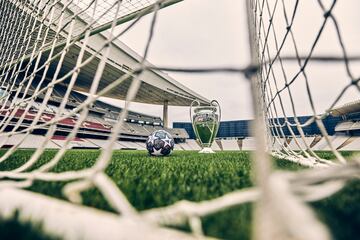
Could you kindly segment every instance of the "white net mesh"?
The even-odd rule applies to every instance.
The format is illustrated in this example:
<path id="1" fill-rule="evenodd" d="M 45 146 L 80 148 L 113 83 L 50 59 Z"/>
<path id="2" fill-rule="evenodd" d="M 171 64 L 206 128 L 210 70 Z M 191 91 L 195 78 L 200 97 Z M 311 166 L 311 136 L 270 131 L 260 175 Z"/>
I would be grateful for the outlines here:
<path id="1" fill-rule="evenodd" d="M 324 12 L 323 23 L 318 29 L 308 52 L 303 55 L 298 52 L 296 39 L 292 27 L 300 2 L 295 0 L 289 8 L 286 1 L 248 1 L 249 26 L 253 45 L 252 64 L 245 69 L 223 67 L 206 69 L 156 68 L 161 70 L 199 73 L 221 72 L 246 74 L 252 81 L 257 130 L 253 132 L 257 143 L 255 158 L 256 165 L 257 187 L 230 193 L 215 199 L 198 203 L 183 201 L 167 207 L 139 212 L 128 201 L 123 193 L 104 172 L 110 162 L 113 148 L 123 128 L 128 111 L 128 104 L 137 96 L 143 73 L 154 66 L 147 66 L 146 59 L 151 43 L 159 9 L 178 1 L 120 0 L 116 1 L 80 0 L 6 0 L 0 2 L 0 45 L 0 71 L 1 91 L 0 108 L 1 146 L 16 136 L 16 140 L 0 159 L 0 163 L 9 158 L 36 131 L 45 131 L 44 137 L 39 139 L 39 147 L 23 165 L 11 171 L 0 171 L 0 188 L 27 188 L 37 180 L 46 181 L 73 181 L 64 187 L 64 193 L 70 201 L 80 203 L 82 199 L 80 193 L 90 188 L 97 188 L 118 214 L 129 219 L 141 219 L 153 229 L 169 225 L 184 225 L 188 222 L 194 236 L 202 236 L 201 217 L 247 202 L 259 201 L 255 217 L 255 239 L 331 239 L 325 226 L 317 220 L 305 203 L 329 196 L 343 187 L 348 179 L 359 176 L 359 163 L 356 159 L 349 164 L 336 149 L 322 122 L 349 87 L 359 88 L 357 78 L 352 72 L 350 62 L 359 59 L 349 57 L 345 49 L 336 19 L 332 12 L 336 4 L 334 0 L 329 8 L 320 1 L 316 2 Z M 51 172 L 71 146 L 71 142 L 80 133 L 83 126 L 90 125 L 89 112 L 95 108 L 94 104 L 98 98 L 105 95 L 123 83 L 127 83 L 126 105 L 114 125 L 102 127 L 110 131 L 108 139 L 93 167 L 79 171 Z M 146 14 L 152 12 L 152 21 L 145 50 L 140 61 L 104 87 L 101 83 L 105 69 L 109 65 L 112 43 Z M 345 66 L 348 84 L 334 99 L 323 114 L 316 111 L 306 70 L 310 60 L 323 61 L 336 61 Z M 336 30 L 341 50 L 341 56 L 314 56 L 313 52 L 326 23 Z M 321 159 L 312 148 L 302 129 L 315 122 L 326 145 L 335 155 L 339 162 L 334 163 Z M 266 147 L 273 149 L 275 155 L 312 167 L 319 166 L 325 168 L 293 173 L 272 173 Z M 294 91 L 290 86 L 299 80 L 306 83 L 306 96 L 310 102 L 312 117 L 305 122 L 300 122 L 292 96 Z M 56 132 L 67 122 L 71 126 L 64 143 L 51 160 L 37 169 L 29 171 L 38 161 L 40 157 L 49 146 Z M 87 87 L 88 95 L 87 99 L 76 99 L 72 93 L 73 88 L 85 89 L 85 85 L 77 82 L 78 76 L 86 72 L 90 65 L 94 72 Z M 93 36 L 105 32 L 103 41 L 99 42 L 96 49 L 90 46 Z M 275 16 L 281 18 L 286 34 L 279 34 L 274 23 Z M 115 26 L 130 20 L 134 20 L 123 32 L 116 33 Z M 289 131 L 299 151 L 289 147 L 285 130 Z M 292 61 L 299 65 L 294 73 L 288 74 L 286 65 Z M 291 54 L 281 55 L 285 43 L 293 46 Z M 50 107 L 49 102 L 60 102 L 58 108 Z M 290 102 L 290 111 L 283 105 Z M 286 116 L 294 116 L 291 120 Z"/>
<path id="2" fill-rule="evenodd" d="M 324 163 L 316 154 L 311 147 L 311 143 L 305 134 L 309 126 L 319 129 L 318 133 L 327 147 L 320 150 L 331 150 L 339 161 L 345 163 L 344 159 L 336 149 L 340 146 L 333 143 L 325 127 L 323 120 L 330 115 L 332 110 L 348 92 L 354 89 L 359 90 L 357 77 L 359 64 L 349 59 L 340 25 L 334 13 L 335 11 L 336 1 L 330 3 L 318 1 L 317 6 L 323 16 L 322 21 L 315 20 L 317 25 L 314 31 L 310 26 L 305 32 L 303 27 L 299 29 L 299 23 L 296 19 L 303 17 L 301 12 L 303 7 L 297 2 L 290 4 L 283 1 L 265 1 L 256 3 L 256 15 L 261 16 L 256 19 L 259 53 L 259 60 L 262 66 L 260 73 L 264 89 L 265 109 L 271 134 L 274 137 L 270 145 L 277 153 L 298 158 L 307 158 L 307 163 L 311 164 Z M 317 106 L 317 90 L 312 87 L 319 77 L 327 78 L 340 88 L 335 92 L 329 92 L 333 97 L 327 101 L 321 100 L 321 107 Z M 340 81 L 332 80 L 319 65 L 321 61 L 335 61 L 339 73 L 335 76 L 342 79 Z M 301 107 L 309 110 L 311 117 L 306 119 L 300 117 L 299 112 L 303 114 L 304 110 L 299 107 L 299 101 L 303 104 Z M 323 39 L 327 37 L 330 30 L 335 30 L 335 41 L 329 40 L 327 44 Z M 298 36 L 305 33 L 308 45 L 299 42 Z M 336 49 L 329 53 L 321 54 L 326 44 L 328 48 Z M 286 140 L 290 134 L 292 141 L 292 147 Z M 299 97 L 300 90 L 304 89 L 305 93 Z M 312 71 L 321 72 L 317 77 Z"/>
<path id="3" fill-rule="evenodd" d="M 255 238 L 264 239 L 268 238 L 279 239 L 330 239 L 329 234 L 300 200 L 294 197 L 299 193 L 291 187 L 291 180 L 286 181 L 286 176 L 271 174 L 269 160 L 260 149 L 270 149 L 274 156 L 293 161 L 306 166 L 318 168 L 339 168 L 346 166 L 347 162 L 337 149 L 342 146 L 335 142 L 336 138 L 341 138 L 343 144 L 348 137 L 341 137 L 330 136 L 323 121 L 331 114 L 333 109 L 340 101 L 343 96 L 352 88 L 358 93 L 359 88 L 358 83 L 359 66 L 355 61 L 360 58 L 348 55 L 339 23 L 335 15 L 337 1 L 319 1 L 306 4 L 299 1 L 263 1 L 248 1 L 250 40 L 252 44 L 253 64 L 260 66 L 257 76 L 252 76 L 253 88 L 253 94 L 255 98 L 257 117 L 255 121 L 256 128 L 254 132 L 257 142 L 256 167 L 257 183 L 264 193 L 255 211 L 256 225 L 254 234 Z M 325 84 L 320 78 L 328 78 L 342 89 L 337 88 L 333 98 L 328 95 L 319 100 L 314 96 L 319 90 L 313 87 L 319 81 Z M 321 184 L 317 185 L 320 195 L 330 189 L 334 190 L 342 184 L 335 176 L 327 175 L 332 181 L 326 181 Z M 326 74 L 325 62 L 342 67 L 346 70 L 339 69 L 336 77 L 340 78 L 340 83 L 332 76 Z M 315 150 L 328 150 L 334 154 L 338 162 L 329 161 L 321 158 Z M 304 9 L 310 9 L 319 8 L 319 16 L 315 19 L 304 15 Z M 335 41 L 331 41 L 325 33 L 335 30 Z M 264 140 L 263 134 L 268 131 L 268 138 Z M 304 113 L 312 115 L 309 117 L 301 117 Z M 306 132 L 318 134 L 309 137 Z M 318 101 L 323 105 L 319 111 Z M 266 122 L 262 128 L 263 118 Z"/>

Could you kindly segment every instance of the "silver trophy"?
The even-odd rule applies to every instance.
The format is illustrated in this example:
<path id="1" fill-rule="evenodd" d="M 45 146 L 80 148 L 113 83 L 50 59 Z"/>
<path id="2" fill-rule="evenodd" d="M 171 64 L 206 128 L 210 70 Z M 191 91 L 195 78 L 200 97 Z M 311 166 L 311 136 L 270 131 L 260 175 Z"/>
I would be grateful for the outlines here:
<path id="1" fill-rule="evenodd" d="M 195 100 L 190 104 L 190 117 L 195 134 L 202 148 L 202 150 L 198 153 L 213 153 L 215 152 L 210 148 L 217 134 L 221 117 L 221 111 L 219 103 L 215 100 L 211 101 L 209 105 L 201 105 L 199 101 Z"/>

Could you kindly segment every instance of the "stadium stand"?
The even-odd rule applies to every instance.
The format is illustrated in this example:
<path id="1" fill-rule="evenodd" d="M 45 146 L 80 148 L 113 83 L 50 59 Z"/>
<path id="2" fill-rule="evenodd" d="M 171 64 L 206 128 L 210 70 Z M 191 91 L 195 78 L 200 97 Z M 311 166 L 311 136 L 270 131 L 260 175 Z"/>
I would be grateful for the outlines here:
<path id="1" fill-rule="evenodd" d="M 349 140 L 349 136 L 342 136 L 336 135 L 334 136 L 329 136 L 330 141 L 335 149 L 339 148 L 348 138 Z M 313 150 L 321 150 L 326 151 L 330 150 L 330 149 L 327 142 L 325 138 L 323 136 L 319 142 L 312 147 Z"/>
<path id="2" fill-rule="evenodd" d="M 184 142 L 177 144 L 176 149 L 181 150 L 200 150 L 200 147 L 195 140 L 190 138 L 193 134 L 192 129 L 186 127 L 182 128 L 175 123 L 173 128 L 164 128 L 160 118 L 134 112 L 130 112 L 127 120 L 124 125 L 120 136 L 120 140 L 113 149 L 130 149 L 145 150 L 144 142 L 149 134 L 154 131 L 160 129 L 164 129 L 170 133 L 175 139 L 188 139 Z M 79 130 L 79 137 L 70 143 L 70 148 L 100 148 L 104 147 L 105 142 L 104 138 L 108 137 L 113 125 L 122 109 L 100 101 L 96 101 L 95 111 L 90 114 Z M 333 114 L 330 125 L 326 125 L 328 132 L 334 132 L 330 138 L 335 149 L 346 151 L 354 151 L 360 149 L 360 140 L 355 136 L 359 136 L 360 124 L 360 118 L 358 113 L 351 112 L 352 107 L 346 106 L 347 112 L 339 108 L 330 114 Z M 247 135 L 249 131 L 235 130 L 246 134 L 238 136 L 240 140 L 229 140 L 223 139 L 215 141 L 212 146 L 212 149 L 217 151 L 224 150 L 255 150 L 254 140 Z M 60 148 L 64 143 L 65 137 L 71 130 L 77 121 L 77 117 L 62 119 L 57 126 L 57 133 L 48 144 L 47 148 Z M 325 138 L 321 137 L 318 132 L 311 132 L 311 128 L 307 128 L 306 132 L 309 136 L 305 138 L 306 143 L 314 150 L 326 151 L 330 150 Z M 43 132 L 38 130 L 26 138 L 24 142 L 20 144 L 19 148 L 37 148 L 43 138 Z M 59 107 L 54 103 L 48 104 L 43 115 L 39 120 L 45 122 L 51 120 Z M 305 143 L 299 136 L 296 143 L 295 139 L 288 138 L 289 149 L 296 151 L 305 148 Z M 18 135 L 0 139 L 3 143 L 4 148 L 17 144 L 23 136 Z M 33 106 L 29 112 L 25 115 L 25 119 L 29 121 L 33 120 L 36 112 L 39 108 L 39 103 L 34 102 Z M 77 104 L 87 98 L 86 95 L 76 92 L 71 92 L 74 97 L 73 103 Z M 14 115 L 14 117 L 9 125 L 14 126 L 18 118 L 25 112 L 20 107 Z M 272 148 L 276 150 L 281 150 L 281 146 L 284 142 L 273 141 Z M 240 124 L 236 124 L 232 123 L 233 126 L 247 126 L 251 123 L 245 120 Z M 0 111 L 0 118 L 6 114 L 8 114 L 6 110 Z M 54 102 L 62 93 L 60 90 L 54 98 Z M 71 106 L 66 110 L 71 112 Z M 110 115 L 108 109 L 112 109 Z M 25 120 L 23 125 L 28 124 Z M 222 132 L 230 131 L 227 126 L 227 130 Z M 339 117 L 339 113 L 344 114 Z M 291 136 L 288 132 L 286 136 Z"/>
<path id="3" fill-rule="evenodd" d="M 220 124 L 217 136 L 217 138 L 236 138 L 243 139 L 241 138 L 251 137 L 250 130 L 252 120 L 238 120 L 236 121 L 222 121 Z M 343 121 L 342 116 L 334 116 L 330 115 L 323 120 L 323 122 L 327 131 L 330 135 L 335 135 L 335 127 L 339 122 Z M 173 128 L 181 128 L 186 130 L 189 134 L 189 138 L 194 139 L 195 135 L 190 122 L 173 122 Z M 303 128 L 304 134 L 308 136 L 321 135 L 321 133 L 317 127 L 315 122 Z M 311 118 L 311 116 L 302 116 L 298 118 L 299 122 L 303 124 Z M 282 129 L 286 137 L 287 136 L 291 136 L 290 132 L 287 126 Z M 300 135 L 297 129 L 294 127 L 292 129 L 295 135 Z M 279 124 L 283 124 L 285 120 L 284 118 L 278 118 Z M 295 121 L 291 116 L 288 119 L 289 122 L 294 123 Z"/>
<path id="4" fill-rule="evenodd" d="M 98 149 L 99 147 L 91 142 L 87 141 L 86 139 L 74 138 L 67 147 L 67 148 L 72 149 Z M 53 136 L 51 140 L 53 142 L 61 148 L 65 145 L 65 143 L 66 137 L 62 136 Z"/>
<path id="5" fill-rule="evenodd" d="M 183 142 L 176 144 L 180 146 L 180 148 L 182 148 L 184 150 L 193 150 L 186 142 Z"/>
<path id="6" fill-rule="evenodd" d="M 221 150 L 223 150 L 222 144 L 220 139 L 215 139 L 215 141 L 220 149 Z"/>
<path id="7" fill-rule="evenodd" d="M 218 142 L 219 141 L 214 141 L 211 147 L 212 150 L 215 151 L 220 151 L 223 150 L 219 147 Z"/>
<path id="8" fill-rule="evenodd" d="M 140 150 L 146 150 L 146 144 L 142 142 L 132 142 L 137 145 L 137 149 Z"/>
<path id="9" fill-rule="evenodd" d="M 360 148 L 360 137 L 353 137 L 355 136 L 348 138 L 347 144 L 342 146 L 340 149 L 340 150 L 345 151 L 358 151 Z"/>
<path id="10" fill-rule="evenodd" d="M 174 128 L 168 129 L 170 128 L 165 128 L 165 130 L 169 131 L 174 138 L 185 139 L 189 138 L 189 136 L 186 130 L 181 128 Z"/>
<path id="11" fill-rule="evenodd" d="M 122 127 L 118 142 L 113 149 L 130 149 L 145 150 L 144 142 L 149 134 L 156 130 L 164 129 L 172 135 L 177 143 L 176 150 L 200 150 L 201 148 L 195 140 L 195 136 L 192 128 L 191 123 L 174 123 L 172 128 L 163 127 L 162 118 L 130 111 Z M 69 148 L 103 148 L 107 138 L 122 109 L 116 106 L 97 100 L 92 106 L 87 118 L 82 124 L 76 139 L 70 142 Z M 360 135 L 360 100 L 332 110 L 329 116 L 323 120 L 327 131 L 334 148 L 341 150 L 360 150 L 359 140 L 355 137 Z M 224 150 L 255 150 L 254 141 L 249 133 L 250 120 L 241 120 L 239 121 L 221 121 L 216 141 L 212 144 L 212 149 L 217 151 Z M 55 134 L 47 148 L 59 148 L 64 145 L 65 138 L 74 126 L 79 116 L 73 116 L 62 120 L 58 122 Z M 66 91 L 66 87 L 61 85 L 55 85 L 53 93 L 39 121 L 43 123 L 52 120 L 59 109 L 62 97 Z M 331 150 L 314 123 L 302 128 L 306 136 L 305 141 L 313 150 Z M 37 148 L 47 130 L 45 128 L 35 130 L 30 136 L 38 141 L 31 141 L 29 135 L 24 142 L 20 144 L 20 148 Z M 69 101 L 64 112 L 67 113 L 87 99 L 86 94 L 71 90 Z M 287 126 L 282 129 L 288 140 L 289 149 L 296 151 L 306 148 L 304 141 L 299 137 L 293 140 Z M 40 107 L 41 95 L 25 115 L 25 119 L 18 130 L 23 129 L 31 123 Z M 24 113 L 24 109 L 20 104 L 5 131 L 11 130 Z M 21 135 L 8 137 L 2 146 L 7 147 L 20 142 Z M 286 140 L 275 140 L 271 145 L 274 150 L 281 150 Z M 13 112 L 5 107 L 0 113 L 0 119 Z M 301 123 L 305 122 L 311 117 L 303 116 L 298 118 Z M 293 129 L 294 135 L 300 136 L 296 128 Z M 36 83 L 30 90 L 34 91 Z M 290 118 L 290 122 L 295 120 Z M 284 120 L 279 118 L 279 122 Z"/>
<path id="12" fill-rule="evenodd" d="M 20 142 L 25 136 L 25 140 L 19 145 L 19 148 L 37 148 L 39 144 L 45 140 L 45 137 L 40 135 L 33 135 L 31 134 L 27 136 L 24 135 L 26 134 L 17 134 L 19 135 L 15 135 L 8 137 L 1 137 L 0 140 L 3 145 L 1 146 L 4 148 L 9 148 L 20 143 Z M 49 141 L 46 147 L 50 149 L 58 149 L 61 147 L 52 141 Z"/>
<path id="13" fill-rule="evenodd" d="M 237 140 L 233 139 L 223 139 L 222 141 L 221 139 L 223 150 L 232 150 L 232 151 L 236 150 L 240 150 L 238 145 Z"/>
<path id="14" fill-rule="evenodd" d="M 108 137 L 111 132 L 113 124 L 117 122 L 117 119 L 122 110 L 122 108 L 97 100 L 90 107 L 88 116 L 79 129 L 77 136 L 78 139 L 83 139 L 83 141 L 72 141 L 68 148 L 100 148 L 104 147 L 103 141 Z M 164 129 L 172 135 L 176 142 L 189 138 L 187 130 L 179 128 L 169 128 L 163 127 L 163 123 L 161 117 L 152 116 L 136 112 L 129 111 L 127 118 L 126 118 L 119 137 L 120 142 L 113 149 L 145 149 L 144 142 L 149 134 L 156 130 Z M 67 89 L 65 85 L 55 85 L 51 96 L 38 123 L 44 123 L 53 119 L 58 111 L 63 97 L 66 93 Z M 10 131 L 21 117 L 24 114 L 26 119 L 20 125 L 19 130 L 29 126 L 39 110 L 45 94 L 41 94 L 33 103 L 29 111 L 25 114 L 25 106 L 19 105 L 13 117 L 5 130 Z M 75 116 L 63 119 L 57 123 L 55 135 L 51 141 L 53 144 L 47 148 L 58 148 L 62 146 L 65 138 L 75 125 L 79 115 Z M 87 94 L 72 90 L 70 93 L 69 100 L 66 104 L 64 114 L 68 114 L 72 109 L 76 107 L 87 99 Z M 24 148 L 38 148 L 41 141 L 32 142 L 27 140 L 20 146 Z M 40 138 L 45 135 L 47 128 L 39 128 L 34 131 L 32 135 L 36 138 Z M 35 92 L 36 87 L 40 81 L 34 80 L 31 84 L 30 89 L 24 97 L 28 97 Z M 10 108 L 4 108 L 0 113 L 0 120 L 12 113 Z M 190 141 L 190 146 L 185 146 L 185 149 L 200 149 L 200 147 Z M 12 136 L 8 145 L 16 143 L 16 139 Z M 22 97 L 24 93 L 20 92 L 19 96 Z M 12 92 L 10 98 L 14 97 Z"/>
<path id="15" fill-rule="evenodd" d="M 201 148 L 196 140 L 190 139 L 189 138 L 186 142 L 186 143 L 189 147 L 190 149 L 195 150 L 201 150 Z"/>
<path id="16" fill-rule="evenodd" d="M 334 108 L 327 117 L 322 120 L 329 135 L 330 141 L 335 149 L 346 151 L 351 151 L 360 150 L 360 100 Z M 251 120 L 240 120 L 236 121 L 225 121 L 220 123 L 219 130 L 213 146 L 217 146 L 216 150 L 255 150 L 255 141 L 250 135 L 250 130 Z M 307 144 L 312 149 L 318 151 L 329 151 L 330 149 L 326 140 L 322 135 L 315 123 L 302 127 L 305 135 L 305 143 L 295 126 L 291 128 L 297 139 L 293 139 L 288 126 L 284 125 L 282 130 L 286 139 L 274 139 L 270 144 L 273 150 L 282 150 L 284 146 L 288 146 L 290 150 L 297 151 L 301 149 L 305 149 Z M 192 124 L 188 122 L 177 122 L 173 123 L 173 128 L 179 128 L 186 131 L 189 139 L 195 139 L 195 134 L 192 128 Z M 312 116 L 302 116 L 297 118 L 301 124 L 305 124 Z M 282 118 L 278 118 L 279 124 L 283 124 L 286 121 Z M 191 150 L 185 144 L 180 145 L 186 150 Z M 290 117 L 287 121 L 294 123 L 295 119 Z M 238 139 L 237 141 L 232 139 Z"/>
<path id="17" fill-rule="evenodd" d="M 179 143 L 174 145 L 174 150 L 181 150 L 179 151 L 184 150 L 180 145 Z"/>
<path id="18" fill-rule="evenodd" d="M 68 148 L 104 148 L 105 140 L 111 132 L 113 124 L 117 122 L 118 117 L 122 110 L 122 108 L 97 100 L 92 105 L 86 119 L 82 124 L 75 140 L 71 142 Z M 164 128 L 161 117 L 152 116 L 136 112 L 129 111 L 127 118 L 126 118 L 119 137 L 120 142 L 115 145 L 113 149 L 140 149 L 145 150 L 144 143 L 148 135 L 156 130 L 164 129 L 170 133 L 176 139 L 184 139 L 188 138 L 187 132 L 183 129 L 178 129 Z M 24 120 L 20 125 L 19 130 L 23 129 L 31 124 L 40 108 L 44 95 L 40 95 L 32 104 L 29 111 L 25 114 L 25 106 L 19 105 L 13 111 L 6 107 L 0 111 L 0 120 L 9 115 L 14 111 L 13 116 L 5 131 L 9 131 L 16 125 L 18 120 L 24 115 Z M 67 90 L 65 85 L 55 85 L 50 99 L 46 105 L 44 111 L 39 120 L 39 123 L 44 123 L 53 119 L 58 111 L 63 97 Z M 57 123 L 55 133 L 48 148 L 59 148 L 64 145 L 65 138 L 76 124 L 79 115 L 72 116 L 61 120 Z M 80 92 L 72 91 L 70 93 L 69 100 L 66 104 L 64 114 L 70 113 L 71 110 L 76 107 L 87 99 L 86 94 Z M 27 139 L 19 146 L 23 148 L 38 148 L 41 140 L 47 131 L 46 127 L 36 129 L 31 135 L 33 139 L 37 139 L 40 141 L 31 141 Z M 22 135 L 10 137 L 4 145 L 5 147 L 13 145 L 20 141 Z M 30 87 L 30 90 L 25 97 L 29 97 L 34 91 L 38 82 L 34 81 Z M 20 91 L 20 96 L 25 95 Z M 10 98 L 14 97 L 12 92 Z"/>
<path id="19" fill-rule="evenodd" d="M 254 138 L 250 137 L 246 137 L 248 138 L 244 138 L 242 142 L 242 150 L 255 150 L 255 142 Z"/>
<path id="20" fill-rule="evenodd" d="M 280 151 L 278 150 L 282 150 L 286 140 L 284 139 L 280 139 L 274 138 L 271 144 L 272 149 Z"/>
<path id="21" fill-rule="evenodd" d="M 302 138 L 298 137 L 291 139 L 291 140 L 288 146 L 292 150 L 298 151 L 302 149 L 306 149 L 306 145 L 310 147 L 311 143 L 313 142 L 315 137 L 305 137 L 305 143 L 304 140 Z"/>
<path id="22" fill-rule="evenodd" d="M 330 141 L 335 149 L 342 151 L 351 151 L 360 150 L 360 100 L 358 100 L 333 109 L 327 117 L 322 120 L 329 135 Z M 249 128 L 251 124 L 251 120 L 239 120 L 237 121 L 225 121 L 220 123 L 218 134 L 213 146 L 217 146 L 217 150 L 255 150 L 255 143 L 250 134 Z M 321 151 L 329 151 L 330 149 L 326 140 L 323 136 L 314 122 L 309 125 L 302 128 L 305 135 L 305 142 L 300 136 L 297 128 L 291 128 L 297 139 L 293 139 L 288 127 L 284 125 L 282 129 L 286 139 L 274 139 L 270 144 L 273 150 L 282 150 L 284 145 L 288 145 L 290 150 L 297 151 L 301 149 L 305 149 L 307 144 L 312 150 Z M 195 135 L 190 122 L 176 122 L 172 124 L 174 128 L 179 128 L 186 131 L 189 139 L 195 139 Z M 309 120 L 312 116 L 302 116 L 297 118 L 302 124 Z M 278 118 L 279 124 L 285 123 L 283 118 Z M 190 148 L 184 144 L 180 145 L 186 150 L 190 150 Z M 295 122 L 294 118 L 289 117 L 289 122 Z M 230 139 L 240 139 L 238 140 L 228 140 Z"/>
<path id="23" fill-rule="evenodd" d="M 100 148 L 106 148 L 106 143 L 107 145 L 108 141 L 101 139 L 87 139 L 87 141 L 91 142 Z M 122 149 L 123 146 L 116 142 L 115 143 L 113 146 L 113 150 L 118 150 Z"/>
<path id="24" fill-rule="evenodd" d="M 119 144 L 123 146 L 122 149 L 126 149 L 141 150 L 145 150 L 145 147 L 141 146 L 140 142 L 138 145 L 136 142 L 130 141 L 118 141 Z M 143 143 L 141 144 L 145 146 L 145 143 Z"/>

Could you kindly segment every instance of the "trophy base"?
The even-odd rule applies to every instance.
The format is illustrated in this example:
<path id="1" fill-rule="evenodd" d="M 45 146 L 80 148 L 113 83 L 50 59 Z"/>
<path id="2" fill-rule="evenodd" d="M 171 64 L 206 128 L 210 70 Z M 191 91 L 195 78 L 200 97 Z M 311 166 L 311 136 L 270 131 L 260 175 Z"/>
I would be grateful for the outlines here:
<path id="1" fill-rule="evenodd" d="M 198 152 L 201 153 L 215 153 L 210 147 L 206 147 L 204 148 L 200 151 Z"/>

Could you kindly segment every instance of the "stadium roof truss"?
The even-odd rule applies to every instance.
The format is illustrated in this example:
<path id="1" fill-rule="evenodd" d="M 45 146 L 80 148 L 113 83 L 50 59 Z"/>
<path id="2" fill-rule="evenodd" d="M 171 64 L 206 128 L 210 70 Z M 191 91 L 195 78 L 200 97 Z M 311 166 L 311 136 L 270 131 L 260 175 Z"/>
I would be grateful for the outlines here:
<path id="1" fill-rule="evenodd" d="M 66 16 L 62 19 L 69 22 L 76 12 L 76 16 L 72 39 L 80 39 L 69 48 L 60 71 L 59 78 L 74 69 L 82 45 L 81 34 L 84 34 L 84 28 L 91 26 L 92 32 L 86 47 L 84 55 L 84 60 L 94 55 L 96 56 L 86 65 L 82 67 L 73 89 L 78 91 L 89 92 L 98 64 L 105 49 L 101 49 L 108 38 L 112 37 L 110 32 L 105 30 L 111 25 L 110 19 L 114 19 L 111 3 L 115 3 L 115 0 L 107 1 L 97 1 L 99 5 L 104 5 L 96 8 L 97 14 L 94 16 L 100 20 L 94 20 L 89 14 L 93 8 L 84 9 L 84 6 L 89 5 L 90 0 L 79 0 L 76 5 L 71 1 L 60 0 L 55 3 L 54 19 L 58 19 L 62 12 Z M 154 104 L 164 104 L 165 102 L 169 105 L 180 106 L 189 106 L 194 99 L 198 99 L 201 102 L 206 103 L 210 101 L 176 81 L 165 73 L 155 69 L 147 69 L 141 75 L 141 86 L 134 100 L 136 102 Z M 131 74 L 132 70 L 136 69 L 143 58 L 119 40 L 115 38 L 110 45 L 110 53 L 108 56 L 98 89 L 100 91 L 113 82 L 125 74 Z M 62 24 L 64 27 L 57 38 L 55 48 L 52 47 L 58 26 L 56 20 L 51 24 L 45 20 L 42 24 L 39 19 L 36 19 L 37 25 L 44 24 L 49 28 L 46 39 L 46 44 L 40 49 L 36 49 L 36 53 L 41 51 L 41 62 L 44 64 L 49 55 L 50 49 L 54 49 L 53 56 L 63 51 L 70 26 L 70 24 Z M 137 16 L 151 12 L 155 0 L 139 0 L 135 1 L 123 0 L 121 6 L 117 23 L 120 24 L 136 18 Z M 18 63 L 24 54 L 28 63 L 34 47 L 39 48 L 36 44 L 36 38 L 41 30 L 40 36 L 45 34 L 45 28 L 38 28 L 37 32 L 32 32 L 30 36 L 25 36 L 21 36 L 25 42 L 26 37 L 31 37 L 30 47 L 25 50 L 18 49 L 6 50 L 11 54 L 15 53 Z M 103 96 L 124 100 L 132 79 L 129 78 Z M 35 16 L 29 17 L 32 12 L 33 5 L 27 4 L 16 5 L 15 0 L 7 0 L 13 3 L 14 11 L 26 11 L 24 21 L 34 21 Z M 56 62 L 52 62 L 47 74 L 50 78 L 55 71 L 57 66 Z M 165 7 L 178 2 L 182 0 L 164 1 L 162 6 Z M 16 28 L 8 33 L 18 35 Z M 155 67 L 147 62 L 145 64 L 150 67 Z M 61 83 L 66 86 L 68 79 Z M 38 4 L 37 8 L 45 7 Z M 104 9 L 104 12 L 98 11 L 98 9 Z M 3 65 L 0 69 L 9 66 Z M 17 64 L 15 60 L 12 64 Z M 83 6 L 84 1 L 87 3 Z M 4 57 L 8 57 L 5 53 Z"/>

